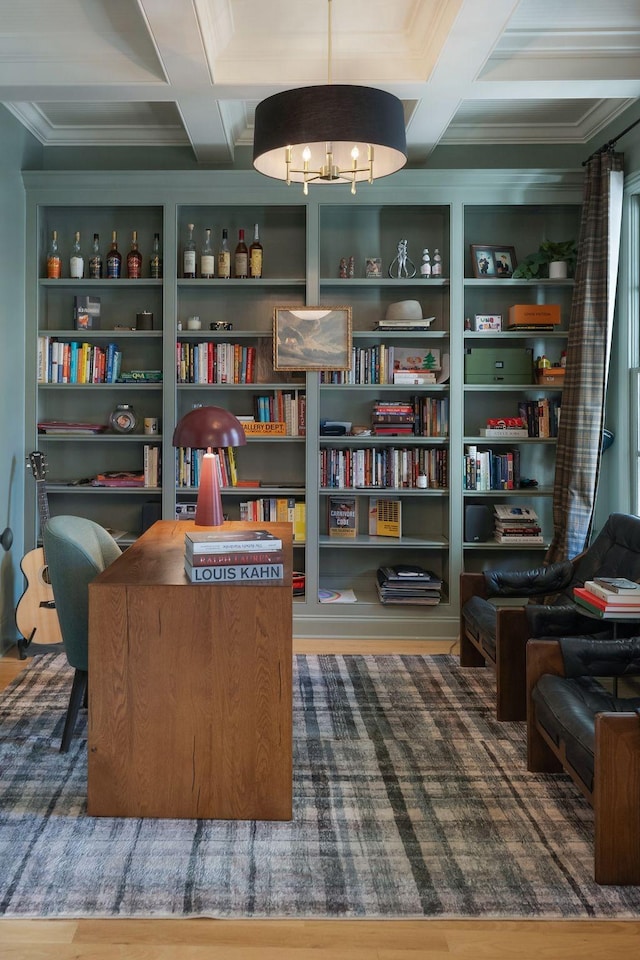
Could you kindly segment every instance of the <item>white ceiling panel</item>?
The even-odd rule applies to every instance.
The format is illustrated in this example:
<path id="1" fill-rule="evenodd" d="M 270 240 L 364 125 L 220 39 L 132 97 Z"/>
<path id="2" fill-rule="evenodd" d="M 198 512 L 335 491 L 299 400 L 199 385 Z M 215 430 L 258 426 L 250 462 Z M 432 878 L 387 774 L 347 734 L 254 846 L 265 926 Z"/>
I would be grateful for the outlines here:
<path id="1" fill-rule="evenodd" d="M 45 146 L 122 144 L 147 146 L 189 143 L 198 162 L 232 164 L 237 146 L 251 144 L 254 108 L 263 98 L 283 89 L 328 82 L 328 3 L 323 0 L 118 0 L 23 0 L 19 4 L 5 1 L 0 20 L 0 99 Z M 640 2 L 627 0 L 437 0 L 331 0 L 331 82 L 374 85 L 397 95 L 404 103 L 410 162 L 423 162 L 438 144 L 536 143 L 586 143 L 640 96 Z"/>

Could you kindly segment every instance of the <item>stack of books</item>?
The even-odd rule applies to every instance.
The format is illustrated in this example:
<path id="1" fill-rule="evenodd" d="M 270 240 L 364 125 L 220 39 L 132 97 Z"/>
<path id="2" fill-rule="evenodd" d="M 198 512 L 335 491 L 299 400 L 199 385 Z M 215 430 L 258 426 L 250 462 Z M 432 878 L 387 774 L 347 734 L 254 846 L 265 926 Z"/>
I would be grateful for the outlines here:
<path id="1" fill-rule="evenodd" d="M 494 506 L 495 522 L 495 541 L 502 544 L 543 544 L 543 538 L 538 516 L 531 506 L 496 505 Z"/>
<path id="2" fill-rule="evenodd" d="M 602 578 L 586 581 L 583 588 L 574 587 L 574 600 L 592 615 L 604 618 L 608 616 L 640 621 L 640 584 L 625 578 Z"/>
<path id="3" fill-rule="evenodd" d="M 374 323 L 374 329 L 380 330 L 403 331 L 421 331 L 428 330 L 431 325 L 435 320 L 435 317 L 414 319 L 402 318 L 395 319 L 391 318 L 387 318 L 379 320 Z"/>
<path id="4" fill-rule="evenodd" d="M 225 531 L 207 532 L 187 531 L 185 535 L 185 572 L 191 583 L 250 583 L 280 581 L 284 578 L 284 558 L 282 541 L 266 530 L 250 530 L 244 531 Z"/>
<path id="5" fill-rule="evenodd" d="M 415 411 L 412 403 L 401 399 L 396 401 L 385 401 L 379 400 L 375 402 L 372 413 L 372 431 L 375 436 L 392 436 L 413 435 L 415 431 Z"/>
<path id="6" fill-rule="evenodd" d="M 437 605 L 441 600 L 442 581 L 436 574 L 418 565 L 406 564 L 402 564 L 394 566 L 377 568 L 377 589 L 380 602 L 386 605 L 394 604 L 411 605 Z"/>

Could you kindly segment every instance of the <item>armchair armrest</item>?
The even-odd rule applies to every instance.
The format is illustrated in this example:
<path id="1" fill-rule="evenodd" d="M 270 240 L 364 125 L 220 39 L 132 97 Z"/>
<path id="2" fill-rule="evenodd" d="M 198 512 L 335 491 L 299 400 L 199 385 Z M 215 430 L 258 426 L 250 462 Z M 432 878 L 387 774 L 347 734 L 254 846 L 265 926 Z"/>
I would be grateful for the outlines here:
<path id="1" fill-rule="evenodd" d="M 487 596 L 523 597 L 552 594 L 564 589 L 570 585 L 574 572 L 574 565 L 572 561 L 566 560 L 543 567 L 522 571 L 503 571 L 497 570 L 487 571 L 483 574 L 486 586 Z"/>
<path id="2" fill-rule="evenodd" d="M 563 637 L 558 640 L 564 664 L 564 675 L 568 677 L 590 676 L 595 677 L 607 677 L 636 676 L 640 675 L 640 637 L 617 640 L 599 640 L 587 637 Z"/>
<path id="3" fill-rule="evenodd" d="M 528 604 L 524 609 L 529 630 L 528 635 L 532 637 L 543 637 L 548 636 L 563 637 L 601 633 L 607 627 L 603 622 L 582 614 L 577 606 L 569 602 L 555 604 Z"/>

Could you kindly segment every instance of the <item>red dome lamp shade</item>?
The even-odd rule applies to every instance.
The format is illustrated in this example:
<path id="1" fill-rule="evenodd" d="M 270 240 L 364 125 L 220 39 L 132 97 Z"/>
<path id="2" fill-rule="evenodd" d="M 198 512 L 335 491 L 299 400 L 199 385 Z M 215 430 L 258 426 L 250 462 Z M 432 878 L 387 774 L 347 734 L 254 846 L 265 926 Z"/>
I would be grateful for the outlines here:
<path id="1" fill-rule="evenodd" d="M 195 522 L 199 526 L 221 526 L 224 522 L 215 450 L 220 448 L 246 445 L 246 436 L 241 423 L 233 414 L 223 408 L 212 406 L 205 406 L 195 408 L 182 417 L 175 428 L 172 442 L 174 447 L 189 447 L 206 451 L 202 458 Z"/>

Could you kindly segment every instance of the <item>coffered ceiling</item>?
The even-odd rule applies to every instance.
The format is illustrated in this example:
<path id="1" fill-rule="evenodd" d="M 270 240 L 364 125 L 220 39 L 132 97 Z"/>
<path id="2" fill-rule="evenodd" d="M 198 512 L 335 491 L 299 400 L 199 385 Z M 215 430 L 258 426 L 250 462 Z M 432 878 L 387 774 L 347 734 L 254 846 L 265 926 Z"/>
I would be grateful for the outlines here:
<path id="1" fill-rule="evenodd" d="M 46 146 L 188 146 L 199 164 L 233 165 L 239 147 L 251 146 L 254 108 L 262 98 L 285 89 L 328 82 L 328 0 L 19 0 L 0 0 L 0 101 Z M 636 0 L 332 0 L 332 82 L 372 85 L 396 94 L 404 104 L 410 164 L 423 164 L 437 145 L 586 144 L 640 96 L 640 3 Z"/>

